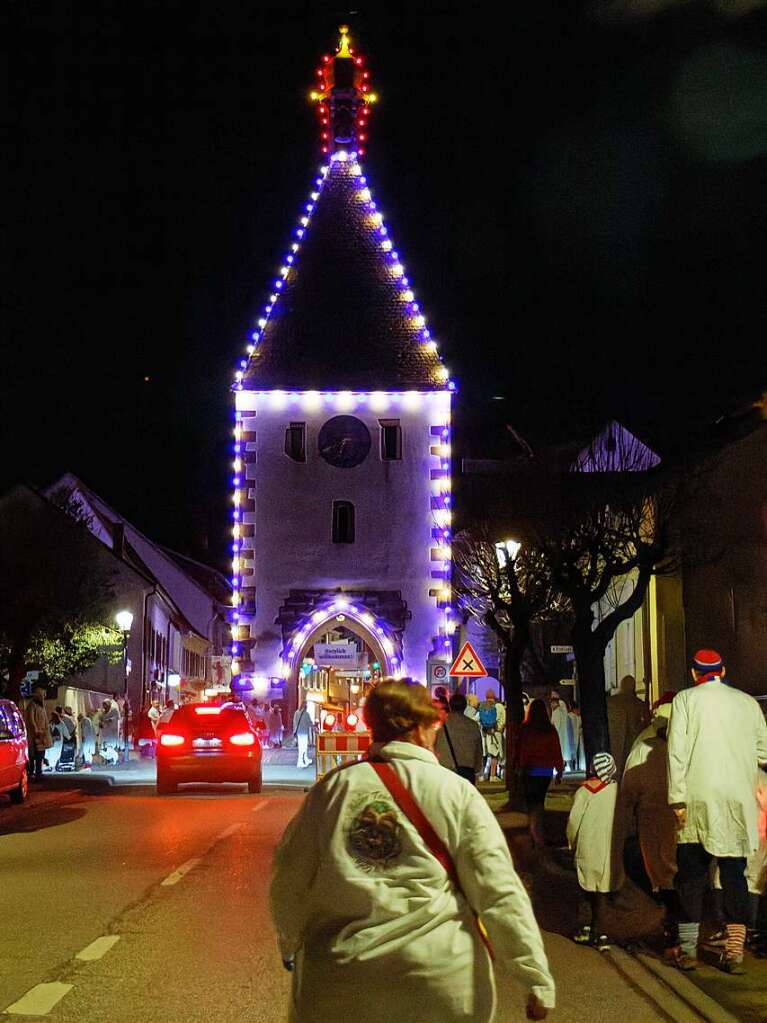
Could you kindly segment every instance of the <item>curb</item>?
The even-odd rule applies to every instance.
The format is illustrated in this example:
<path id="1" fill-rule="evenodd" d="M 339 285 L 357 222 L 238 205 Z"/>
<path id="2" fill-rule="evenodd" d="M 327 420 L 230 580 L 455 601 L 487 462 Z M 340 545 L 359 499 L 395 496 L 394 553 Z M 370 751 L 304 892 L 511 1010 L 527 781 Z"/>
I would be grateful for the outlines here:
<path id="1" fill-rule="evenodd" d="M 641 963 L 644 968 L 651 973 L 663 984 L 674 992 L 681 1000 L 685 1002 L 705 1020 L 709 1023 L 739 1023 L 738 1018 L 728 1011 L 697 987 L 692 980 L 687 978 L 672 967 L 665 966 L 653 957 L 644 953 L 635 953 L 634 958 Z"/>

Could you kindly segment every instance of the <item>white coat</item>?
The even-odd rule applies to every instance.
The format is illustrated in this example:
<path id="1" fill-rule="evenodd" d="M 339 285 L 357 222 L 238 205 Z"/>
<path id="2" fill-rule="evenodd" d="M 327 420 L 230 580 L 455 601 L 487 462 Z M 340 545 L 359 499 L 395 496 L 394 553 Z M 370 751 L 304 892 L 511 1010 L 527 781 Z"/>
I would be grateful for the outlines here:
<path id="1" fill-rule="evenodd" d="M 677 693 L 673 701 L 668 733 L 668 800 L 670 805 L 684 805 L 687 811 L 687 823 L 678 833 L 678 843 L 700 843 L 712 855 L 720 857 L 747 857 L 758 848 L 757 810 L 755 798 L 758 764 L 767 761 L 767 725 L 757 702 L 746 694 L 715 679 Z"/>
<path id="2" fill-rule="evenodd" d="M 667 726 L 667 718 L 658 718 L 637 737 L 627 760 L 620 788 L 619 801 L 625 825 L 633 818 L 635 822 L 644 864 L 654 891 L 672 889 L 677 871 L 676 849 L 677 841 L 677 824 L 675 814 L 668 804 L 667 771 L 667 743 L 665 735 L 658 735 L 657 728 Z"/>
<path id="3" fill-rule="evenodd" d="M 574 859 L 580 888 L 588 892 L 610 892 L 619 890 L 623 886 L 624 877 L 622 861 L 623 848 L 622 831 L 619 818 L 615 813 L 619 786 L 615 783 L 603 783 L 592 777 L 581 785 L 576 792 L 567 825 L 567 837 L 570 848 L 574 850 Z"/>
<path id="4" fill-rule="evenodd" d="M 495 1013 L 495 987 L 491 961 L 479 937 L 469 904 L 481 915 L 497 955 L 548 1008 L 554 1006 L 554 985 L 528 896 L 514 869 L 503 833 L 484 799 L 470 783 L 440 766 L 432 752 L 406 742 L 390 742 L 382 750 L 452 854 L 466 899 L 455 891 L 444 870 L 368 764 L 362 763 L 331 773 L 311 790 L 298 814 L 289 825 L 275 855 L 271 902 L 283 957 L 296 955 L 291 1020 L 302 1023 L 325 1023 L 340 1016 L 377 1023 L 490 1023 Z"/>

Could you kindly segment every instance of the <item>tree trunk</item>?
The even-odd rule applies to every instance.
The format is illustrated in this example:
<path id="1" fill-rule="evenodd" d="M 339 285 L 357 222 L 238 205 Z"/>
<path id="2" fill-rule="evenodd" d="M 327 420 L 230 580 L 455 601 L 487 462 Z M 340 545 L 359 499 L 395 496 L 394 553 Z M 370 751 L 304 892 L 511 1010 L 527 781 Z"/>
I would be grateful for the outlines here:
<path id="1" fill-rule="evenodd" d="M 605 684 L 604 659 L 605 650 L 600 640 L 594 637 L 590 621 L 586 624 L 575 623 L 571 636 L 578 670 L 579 690 L 587 768 L 589 772 L 592 758 L 595 754 L 602 752 L 610 752 L 610 745 Z"/>
<path id="2" fill-rule="evenodd" d="M 508 794 L 507 808 L 513 810 L 524 810 L 524 803 L 518 773 L 512 767 L 520 727 L 524 719 L 524 707 L 522 697 L 523 686 L 521 672 L 521 666 L 527 644 L 528 638 L 517 626 L 514 631 L 511 641 L 503 648 L 503 671 L 507 713 L 506 726 L 506 756 L 505 781 Z"/>

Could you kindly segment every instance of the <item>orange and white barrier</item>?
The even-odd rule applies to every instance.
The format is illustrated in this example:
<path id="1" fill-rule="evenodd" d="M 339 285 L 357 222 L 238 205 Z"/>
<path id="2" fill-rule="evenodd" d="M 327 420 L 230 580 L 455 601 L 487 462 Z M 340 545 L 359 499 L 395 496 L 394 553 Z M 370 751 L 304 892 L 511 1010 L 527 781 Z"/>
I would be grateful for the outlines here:
<path id="1" fill-rule="evenodd" d="M 316 735 L 316 776 L 319 781 L 325 774 L 339 766 L 363 759 L 371 744 L 372 740 L 371 734 L 367 732 L 350 733 L 338 732 L 321 732 Z"/>

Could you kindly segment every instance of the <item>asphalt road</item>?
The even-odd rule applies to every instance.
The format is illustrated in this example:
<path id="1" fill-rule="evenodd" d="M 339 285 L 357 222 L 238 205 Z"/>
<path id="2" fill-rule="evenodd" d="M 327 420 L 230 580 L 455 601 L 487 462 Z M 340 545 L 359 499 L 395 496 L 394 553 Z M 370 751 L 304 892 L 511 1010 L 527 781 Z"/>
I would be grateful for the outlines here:
<path id="1" fill-rule="evenodd" d="M 279 964 L 266 898 L 273 848 L 303 795 L 276 789 L 257 796 L 202 789 L 164 798 L 138 787 L 127 792 L 90 796 L 77 792 L 45 793 L 27 807 L 0 806 L 0 1010 L 67 1023 L 203 1023 L 275 1023 L 285 1020 L 289 978 Z M 655 1023 L 666 1020 L 688 1023 L 700 1019 L 657 982 L 634 974 L 628 958 L 616 962 L 552 934 L 546 943 L 559 989 L 560 1007 L 552 1018 L 563 1023 Z M 501 967 L 499 1023 L 522 1019 L 523 993 Z M 89 948 L 90 962 L 76 958 Z"/>

